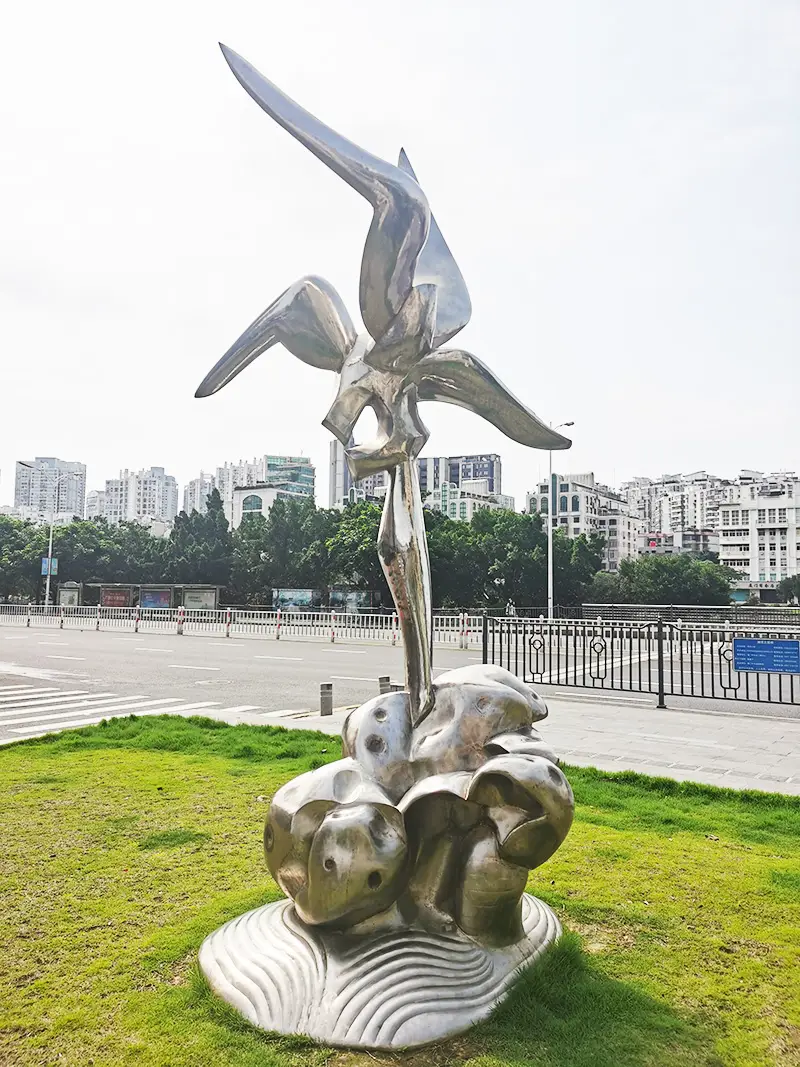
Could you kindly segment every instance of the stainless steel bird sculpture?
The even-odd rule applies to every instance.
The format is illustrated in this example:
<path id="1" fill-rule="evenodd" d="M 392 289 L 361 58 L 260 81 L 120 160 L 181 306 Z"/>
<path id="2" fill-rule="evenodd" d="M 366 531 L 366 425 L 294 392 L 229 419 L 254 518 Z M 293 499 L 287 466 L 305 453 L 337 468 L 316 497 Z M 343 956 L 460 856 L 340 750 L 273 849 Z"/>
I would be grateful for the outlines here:
<path id="1" fill-rule="evenodd" d="M 359 302 L 366 333 L 358 334 L 337 291 L 324 279 L 310 275 L 293 284 L 248 327 L 202 382 L 195 395 L 203 398 L 220 390 L 259 355 L 279 342 L 304 363 L 340 374 L 338 394 L 323 422 L 345 447 L 349 467 L 355 480 L 385 469 L 390 477 L 377 548 L 398 613 L 406 657 L 406 679 L 415 724 L 425 717 L 432 705 L 431 670 L 431 602 L 430 575 L 416 460 L 429 435 L 419 415 L 418 402 L 439 400 L 464 407 L 482 416 L 515 441 L 534 448 L 563 449 L 571 442 L 551 429 L 518 400 L 478 358 L 463 349 L 441 348 L 470 321 L 471 305 L 465 282 L 436 222 L 406 154 L 401 150 L 397 167 L 366 152 L 315 118 L 224 44 L 221 49 L 236 78 L 261 108 L 371 204 L 374 214 L 362 257 Z M 368 405 L 374 411 L 379 429 L 375 441 L 348 446 L 360 415 Z"/>
<path id="2" fill-rule="evenodd" d="M 528 871 L 546 861 L 564 840 L 572 823 L 574 798 L 555 754 L 534 727 L 548 709 L 528 685 L 499 666 L 472 664 L 431 679 L 431 603 L 430 572 L 416 459 L 428 436 L 417 405 L 431 399 L 454 403 L 481 415 L 515 441 L 531 447 L 557 449 L 570 445 L 517 400 L 479 359 L 464 350 L 441 347 L 469 322 L 471 307 L 465 284 L 404 151 L 396 167 L 358 148 L 310 115 L 234 53 L 223 47 L 226 60 L 243 87 L 269 115 L 371 203 L 374 212 L 362 259 L 359 301 L 366 332 L 359 336 L 338 294 L 328 282 L 312 275 L 293 284 L 253 322 L 201 383 L 197 396 L 214 394 L 264 351 L 279 342 L 305 363 L 339 374 L 339 391 L 323 422 L 343 444 L 354 479 L 386 469 L 390 478 L 378 539 L 378 552 L 401 621 L 407 690 L 374 698 L 349 714 L 342 731 L 344 756 L 284 783 L 271 799 L 263 837 L 267 865 L 288 899 L 266 904 L 228 922 L 204 940 L 199 961 L 213 989 L 257 1027 L 351 1047 L 395 1049 L 442 1039 L 485 1017 L 505 994 L 518 969 L 531 963 L 560 935 L 559 921 L 548 906 L 525 893 Z M 377 439 L 350 445 L 358 418 L 367 406 L 375 410 Z"/>

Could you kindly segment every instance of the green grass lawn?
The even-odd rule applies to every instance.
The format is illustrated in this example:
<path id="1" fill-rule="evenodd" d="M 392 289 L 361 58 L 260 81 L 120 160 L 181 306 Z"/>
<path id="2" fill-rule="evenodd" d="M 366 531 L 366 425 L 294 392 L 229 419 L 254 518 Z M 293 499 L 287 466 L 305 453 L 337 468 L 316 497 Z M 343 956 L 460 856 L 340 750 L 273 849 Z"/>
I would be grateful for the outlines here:
<path id="1" fill-rule="evenodd" d="M 0 749 L 2 830 L 0 869 L 0 1065 L 191 1067 L 366 1067 L 377 1063 L 440 1067 L 590 1067 L 800 1064 L 800 799 L 737 793 L 624 774 L 567 768 L 577 799 L 576 822 L 562 849 L 530 878 L 529 889 L 554 906 L 568 933 L 542 962 L 520 980 L 512 996 L 488 1023 L 453 1041 L 409 1054 L 376 1055 L 329 1050 L 298 1039 L 276 1039 L 251 1029 L 207 991 L 194 962 L 202 938 L 229 917 L 281 896 L 266 869 L 261 850 L 262 825 L 271 793 L 288 778 L 339 756 L 339 741 L 320 734 L 162 717 L 118 721 Z"/>

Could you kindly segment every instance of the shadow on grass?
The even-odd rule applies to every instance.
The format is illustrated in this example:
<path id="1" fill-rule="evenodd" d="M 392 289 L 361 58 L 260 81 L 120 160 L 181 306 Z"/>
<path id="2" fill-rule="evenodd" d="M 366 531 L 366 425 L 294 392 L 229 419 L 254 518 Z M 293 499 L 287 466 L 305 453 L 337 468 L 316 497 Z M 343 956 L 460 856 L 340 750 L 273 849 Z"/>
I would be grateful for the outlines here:
<path id="1" fill-rule="evenodd" d="M 490 1020 L 475 1031 L 474 1040 L 483 1047 L 474 1064 L 501 1064 L 505 1067 L 618 1067 L 640 1065 L 725 1067 L 714 1051 L 714 1036 L 698 1023 L 676 1013 L 670 1006 L 653 998 L 635 986 L 606 976 L 595 961 L 585 956 L 575 935 L 568 934 L 537 964 L 521 975 L 507 1000 Z"/>
<path id="2" fill-rule="evenodd" d="M 543 959 L 519 977 L 509 997 L 488 1021 L 456 1038 L 420 1049 L 392 1053 L 345 1051 L 333 1052 L 323 1060 L 332 1067 L 367 1067 L 375 1063 L 408 1067 L 645 1067 L 725 1067 L 714 1050 L 714 1036 L 704 1028 L 634 986 L 605 976 L 595 962 L 584 955 L 576 935 L 567 934 Z M 255 1029 L 211 991 L 198 967 L 193 972 L 187 1006 L 219 1030 L 217 1041 L 225 1048 L 235 1034 L 242 1050 L 270 1049 L 270 1063 L 295 1064 L 298 1052 L 303 1063 L 315 1061 L 321 1047 L 305 1039 L 271 1035 Z"/>

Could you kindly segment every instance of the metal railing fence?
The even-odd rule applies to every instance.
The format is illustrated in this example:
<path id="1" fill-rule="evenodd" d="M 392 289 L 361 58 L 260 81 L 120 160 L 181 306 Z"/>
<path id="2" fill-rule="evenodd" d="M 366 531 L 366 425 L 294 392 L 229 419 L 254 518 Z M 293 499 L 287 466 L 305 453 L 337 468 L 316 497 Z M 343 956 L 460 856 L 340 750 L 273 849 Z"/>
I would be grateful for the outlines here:
<path id="1" fill-rule="evenodd" d="M 73 607 L 30 605 L 0 605 L 0 625 L 89 630 L 124 630 L 132 632 L 159 632 L 185 634 L 259 637 L 268 639 L 315 640 L 400 644 L 402 639 L 396 615 L 354 614 L 331 611 L 311 612 L 290 612 L 243 609 L 162 609 L 99 607 Z M 460 614 L 433 617 L 433 642 L 438 646 L 480 649 L 482 637 L 482 617 Z"/>
<path id="2" fill-rule="evenodd" d="M 561 619 L 487 618 L 483 633 L 483 662 L 502 665 L 529 683 L 657 694 L 659 707 L 665 707 L 667 696 L 694 697 L 800 706 L 800 672 L 792 670 L 737 670 L 734 665 L 734 639 L 746 638 L 752 641 L 800 646 L 798 630 L 790 628 L 754 628 L 725 623 L 721 625 L 682 623 Z"/>

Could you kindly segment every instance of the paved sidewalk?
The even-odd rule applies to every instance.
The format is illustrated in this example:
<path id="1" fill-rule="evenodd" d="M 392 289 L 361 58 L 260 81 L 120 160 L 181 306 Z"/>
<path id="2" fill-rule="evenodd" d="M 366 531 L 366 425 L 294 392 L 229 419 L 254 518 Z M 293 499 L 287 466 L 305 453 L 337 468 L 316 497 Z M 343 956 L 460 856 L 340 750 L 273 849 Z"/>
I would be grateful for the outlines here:
<path id="1" fill-rule="evenodd" d="M 800 720 L 748 716 L 727 712 L 659 710 L 645 700 L 602 697 L 582 698 L 548 694 L 549 717 L 540 724 L 542 734 L 566 763 L 617 771 L 628 769 L 648 774 L 729 787 L 800 795 Z M 227 720 L 277 725 L 313 729 L 339 735 L 348 709 L 336 709 L 331 718 L 309 711 L 295 711 L 234 715 Z"/>

